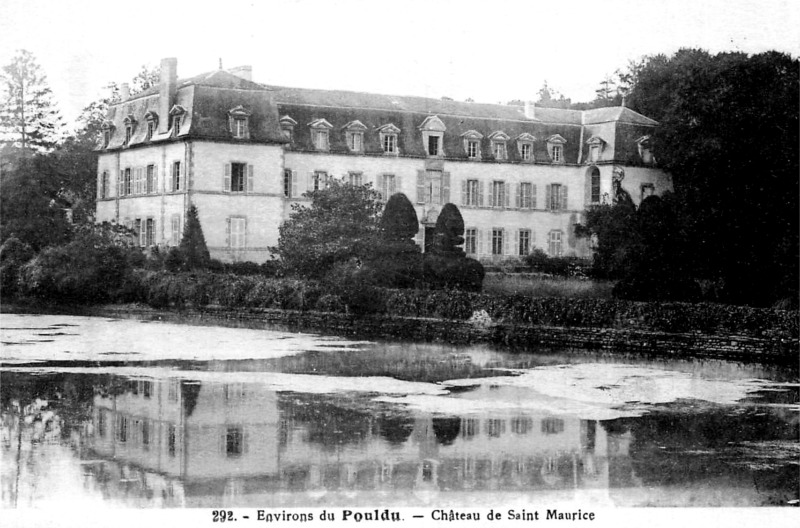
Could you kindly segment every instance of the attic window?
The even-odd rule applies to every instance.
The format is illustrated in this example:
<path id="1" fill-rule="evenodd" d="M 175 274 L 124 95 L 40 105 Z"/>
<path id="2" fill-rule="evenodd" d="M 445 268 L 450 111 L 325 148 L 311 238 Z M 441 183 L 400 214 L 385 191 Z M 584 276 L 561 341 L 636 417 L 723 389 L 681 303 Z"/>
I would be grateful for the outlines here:
<path id="1" fill-rule="evenodd" d="M 130 142 L 134 131 L 135 130 L 136 120 L 132 114 L 130 114 L 124 119 L 125 131 L 125 138 L 123 146 L 127 146 Z"/>
<path id="2" fill-rule="evenodd" d="M 566 142 L 566 140 L 561 136 L 557 134 L 548 138 L 547 141 L 548 152 L 553 163 L 563 163 L 565 162 L 563 150 L 563 147 Z"/>
<path id="3" fill-rule="evenodd" d="M 145 115 L 145 119 L 147 123 L 147 131 L 145 141 L 150 141 L 155 133 L 158 122 L 158 115 L 151 111 L 148 111 Z"/>
<path id="4" fill-rule="evenodd" d="M 114 126 L 111 121 L 104 121 L 101 127 L 103 138 L 103 148 L 107 148 L 110 142 L 111 136 L 113 132 Z"/>
<path id="5" fill-rule="evenodd" d="M 636 140 L 639 155 L 642 160 L 644 164 L 651 164 L 655 162 L 654 158 L 652 154 L 652 148 L 651 139 L 649 135 L 644 136 Z"/>
<path id="6" fill-rule="evenodd" d="M 363 135 L 367 127 L 357 120 L 355 120 L 345 125 L 347 144 L 351 152 L 359 153 L 363 151 Z"/>
<path id="7" fill-rule="evenodd" d="M 312 130 L 312 135 L 313 145 L 316 150 L 323 151 L 329 150 L 329 130 L 334 127 L 325 119 L 318 119 L 308 124 Z"/>
<path id="8" fill-rule="evenodd" d="M 422 133 L 423 146 L 425 146 L 427 155 L 433 157 L 444 157 L 443 140 L 443 136 L 446 128 L 443 122 L 436 116 L 428 116 L 419 127 Z"/>
<path id="9" fill-rule="evenodd" d="M 229 128 L 233 137 L 237 139 L 249 139 L 250 136 L 249 131 L 249 117 L 251 116 L 251 112 L 247 111 L 243 106 L 239 105 L 229 111 Z"/>
<path id="10" fill-rule="evenodd" d="M 598 136 L 593 136 L 586 142 L 589 147 L 589 162 L 595 162 L 600 160 L 601 153 L 603 152 L 604 148 L 606 142 Z"/>
<path id="11" fill-rule="evenodd" d="M 535 140 L 534 136 L 528 133 L 523 133 L 516 138 L 516 141 L 519 155 L 522 161 L 534 161 L 533 150 L 533 144 Z"/>
<path id="12" fill-rule="evenodd" d="M 470 130 L 461 135 L 464 142 L 464 148 L 469 159 L 474 160 L 479 159 L 481 155 L 480 145 L 483 135 L 474 130 Z"/>
<path id="13" fill-rule="evenodd" d="M 401 129 L 390 123 L 378 128 L 381 143 L 384 153 L 390 155 L 396 155 L 399 153 L 398 144 L 398 135 Z"/>
<path id="14" fill-rule="evenodd" d="M 511 138 L 502 131 L 496 131 L 489 136 L 492 142 L 492 152 L 496 160 L 500 161 L 507 159 L 507 140 Z"/>
<path id="15" fill-rule="evenodd" d="M 293 140 L 294 128 L 298 123 L 293 119 L 287 115 L 280 118 L 280 124 L 284 137 L 290 142 Z"/>
<path id="16" fill-rule="evenodd" d="M 186 113 L 186 109 L 180 105 L 176 105 L 169 111 L 170 119 L 170 135 L 173 137 L 177 137 L 180 132 L 180 129 L 182 125 L 183 117 Z"/>

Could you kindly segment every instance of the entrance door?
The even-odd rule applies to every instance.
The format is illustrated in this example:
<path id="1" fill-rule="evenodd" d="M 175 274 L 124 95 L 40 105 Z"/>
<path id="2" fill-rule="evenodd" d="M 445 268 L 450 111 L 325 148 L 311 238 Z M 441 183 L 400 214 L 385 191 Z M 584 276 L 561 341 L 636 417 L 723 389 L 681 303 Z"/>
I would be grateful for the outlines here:
<path id="1" fill-rule="evenodd" d="M 432 250 L 433 246 L 434 240 L 435 227 L 431 226 L 425 226 L 424 237 L 424 252 L 426 253 Z"/>

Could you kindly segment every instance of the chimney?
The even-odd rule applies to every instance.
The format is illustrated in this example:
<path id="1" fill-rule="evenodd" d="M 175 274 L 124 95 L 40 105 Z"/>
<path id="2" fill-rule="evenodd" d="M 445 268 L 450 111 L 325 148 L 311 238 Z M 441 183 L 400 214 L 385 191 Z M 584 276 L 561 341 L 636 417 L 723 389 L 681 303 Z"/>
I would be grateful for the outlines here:
<path id="1" fill-rule="evenodd" d="M 228 72 L 239 77 L 244 79 L 248 81 L 252 81 L 252 66 L 248 65 L 244 65 L 246 66 L 241 66 L 232 68 L 228 70 Z"/>
<path id="2" fill-rule="evenodd" d="M 526 101 L 524 107 L 524 114 L 526 118 L 531 119 L 536 119 L 535 114 L 535 103 L 534 103 L 530 101 Z"/>
<path id="3" fill-rule="evenodd" d="M 120 87 L 120 93 L 121 101 L 125 101 L 130 98 L 130 88 L 128 83 L 122 83 Z"/>
<path id="4" fill-rule="evenodd" d="M 175 103 L 177 84 L 177 58 L 163 58 L 161 62 L 159 86 L 159 94 L 158 131 L 161 135 L 169 131 L 169 112 Z"/>

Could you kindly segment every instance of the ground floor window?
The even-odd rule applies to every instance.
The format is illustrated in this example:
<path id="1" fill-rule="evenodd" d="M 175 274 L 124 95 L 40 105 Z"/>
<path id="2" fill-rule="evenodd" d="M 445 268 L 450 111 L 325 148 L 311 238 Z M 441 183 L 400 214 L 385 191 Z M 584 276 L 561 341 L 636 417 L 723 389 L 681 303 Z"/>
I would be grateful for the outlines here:
<path id="1" fill-rule="evenodd" d="M 492 229 L 492 255 L 503 255 L 503 246 L 504 242 L 503 237 L 503 229 Z"/>
<path id="2" fill-rule="evenodd" d="M 562 232 L 558 230 L 554 230 L 549 233 L 548 242 L 548 251 L 550 255 L 554 257 L 558 257 L 562 256 Z"/>
<path id="3" fill-rule="evenodd" d="M 242 454 L 243 450 L 243 433 L 241 427 L 228 427 L 226 433 L 225 445 L 226 455 L 229 456 L 238 456 Z"/>
<path id="4" fill-rule="evenodd" d="M 242 249 L 246 247 L 246 218 L 242 217 L 231 217 L 229 220 L 229 247 L 232 249 Z"/>
<path id="5" fill-rule="evenodd" d="M 156 223 L 153 218 L 147 218 L 145 226 L 145 246 L 151 246 L 155 245 L 155 227 Z"/>
<path id="6" fill-rule="evenodd" d="M 181 217 L 178 213 L 171 216 L 171 232 L 172 230 L 171 242 L 173 246 L 178 246 L 180 242 L 181 236 Z"/>
<path id="7" fill-rule="evenodd" d="M 473 255 L 477 253 L 477 230 L 473 228 L 465 230 L 465 252 L 468 254 Z"/>
<path id="8" fill-rule="evenodd" d="M 530 251 L 531 235 L 531 231 L 527 229 L 521 229 L 519 232 L 519 241 L 518 252 L 519 256 L 524 256 L 528 255 Z"/>

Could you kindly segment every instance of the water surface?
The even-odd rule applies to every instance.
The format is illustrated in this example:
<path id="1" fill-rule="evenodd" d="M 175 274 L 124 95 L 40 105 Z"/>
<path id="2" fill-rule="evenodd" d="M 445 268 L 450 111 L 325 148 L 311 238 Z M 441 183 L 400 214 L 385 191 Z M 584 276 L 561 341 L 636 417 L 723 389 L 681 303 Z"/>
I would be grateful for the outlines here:
<path id="1" fill-rule="evenodd" d="M 196 320 L 150 321 L 47 315 L 2 315 L 0 380 L 2 452 L 1 467 L 2 507 L 113 506 L 133 507 L 446 506 L 577 504 L 583 506 L 753 506 L 798 504 L 800 460 L 797 368 L 710 360 L 692 360 L 546 350 L 509 353 L 484 346 L 454 347 L 446 345 L 357 341 L 257 327 L 214 326 Z"/>

